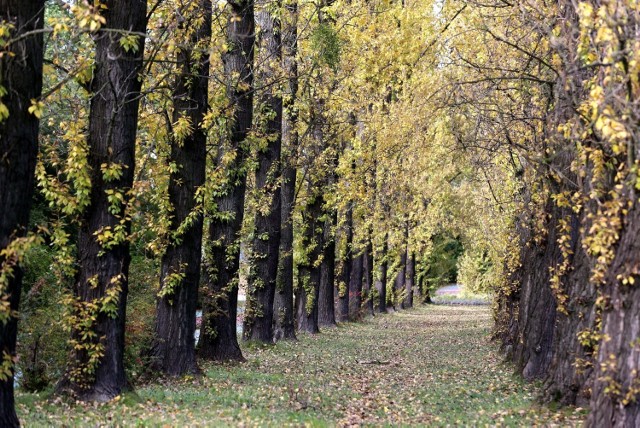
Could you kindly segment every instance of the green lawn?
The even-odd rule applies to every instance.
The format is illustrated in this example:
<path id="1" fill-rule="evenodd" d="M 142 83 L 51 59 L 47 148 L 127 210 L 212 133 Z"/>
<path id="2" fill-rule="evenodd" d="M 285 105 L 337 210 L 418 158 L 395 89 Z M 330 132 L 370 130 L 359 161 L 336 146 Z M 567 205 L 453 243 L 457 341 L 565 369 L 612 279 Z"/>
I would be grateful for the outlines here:
<path id="1" fill-rule="evenodd" d="M 491 321 L 489 308 L 485 306 L 432 306 L 377 317 L 358 324 L 345 324 L 314 337 L 305 336 L 297 343 L 280 342 L 277 346 L 244 348 L 248 363 L 235 366 L 207 365 L 203 367 L 204 376 L 138 387 L 136 393 L 104 405 L 83 405 L 36 395 L 18 393 L 18 414 L 25 426 L 270 426 L 403 425 L 508 425 L 578 425 L 584 415 L 582 409 L 566 409 L 555 411 L 536 405 L 536 386 L 525 384 L 514 375 L 512 367 L 504 363 L 488 338 Z"/>

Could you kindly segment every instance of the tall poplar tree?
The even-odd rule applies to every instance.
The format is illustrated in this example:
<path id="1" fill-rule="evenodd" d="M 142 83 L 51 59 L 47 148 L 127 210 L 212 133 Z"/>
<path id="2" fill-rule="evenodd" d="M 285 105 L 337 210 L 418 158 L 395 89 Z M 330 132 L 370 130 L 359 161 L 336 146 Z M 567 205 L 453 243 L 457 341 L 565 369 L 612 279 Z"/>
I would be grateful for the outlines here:
<path id="1" fill-rule="evenodd" d="M 43 71 L 43 35 L 38 31 L 44 26 L 44 0 L 25 1 L 21 0 L 1 0 L 0 5 L 0 26 L 5 32 L 1 38 L 3 46 L 0 61 L 0 257 L 0 302 L 2 306 L 0 313 L 0 344 L 2 373 L 0 377 L 0 425 L 6 427 L 18 427 L 19 423 L 15 410 L 14 397 L 14 361 L 16 357 L 16 346 L 18 319 L 16 315 L 19 305 L 23 274 L 20 263 L 24 255 L 23 245 L 25 241 L 34 186 L 34 173 L 38 151 L 38 131 L 41 112 L 40 98 L 42 89 Z"/>
<path id="2" fill-rule="evenodd" d="M 271 4 L 267 1 L 259 1 L 256 22 L 261 29 L 258 37 L 259 53 L 256 68 L 256 78 L 264 88 L 256 107 L 261 111 L 257 116 L 259 120 L 265 144 L 260 147 L 257 160 L 258 166 L 255 177 L 255 184 L 258 195 L 258 206 L 256 210 L 254 237 L 252 246 L 246 310 L 245 314 L 243 339 L 270 343 L 273 338 L 274 301 L 278 268 L 281 231 L 281 157 L 283 108 L 282 97 L 276 85 L 280 77 L 278 72 L 280 68 L 282 48 L 280 22 L 276 15 L 269 10 L 275 7 L 280 10 L 280 2 Z"/>
<path id="3" fill-rule="evenodd" d="M 297 122 L 298 118 L 297 98 L 298 86 L 298 63 L 296 58 L 298 42 L 298 7 L 297 0 L 285 0 L 281 23 L 282 39 L 282 64 L 286 79 L 283 100 L 282 129 L 282 172 L 281 195 L 281 233 L 279 263 L 274 306 L 274 334 L 275 338 L 295 339 L 294 310 L 294 299 L 293 292 L 294 288 L 293 231 L 293 211 L 295 202 L 297 169 L 296 165 L 298 142 Z"/>
<path id="4" fill-rule="evenodd" d="M 353 253 L 352 247 L 353 245 L 353 204 L 349 201 L 345 214 L 345 218 L 343 227 L 345 235 L 345 240 L 344 253 L 340 256 L 339 269 L 337 276 L 338 300 L 338 321 L 345 322 L 349 320 L 350 294 L 350 283 Z"/>
<path id="5" fill-rule="evenodd" d="M 89 163 L 91 174 L 91 202 L 83 214 L 79 232 L 78 257 L 79 268 L 74 286 L 71 318 L 72 330 L 72 358 L 64 381 L 59 387 L 72 391 L 81 400 L 109 401 L 128 387 L 124 366 L 125 315 L 128 289 L 130 254 L 129 250 L 130 214 L 127 210 L 134 175 L 136 138 L 141 84 L 141 75 L 147 20 L 147 0 L 107 0 L 101 10 L 105 23 L 92 35 L 95 42 L 95 64 L 90 86 L 91 94 L 88 135 Z"/>
<path id="6" fill-rule="evenodd" d="M 198 0 L 183 5 L 183 11 L 178 19 L 184 21 L 179 23 L 180 33 L 187 33 L 187 46 L 179 49 L 177 56 L 177 73 L 173 91 L 173 103 L 170 165 L 169 200 L 172 211 L 171 222 L 168 239 L 169 243 L 162 258 L 159 295 L 156 312 L 155 339 L 152 352 L 155 359 L 154 364 L 164 372 L 175 375 L 196 371 L 195 345 L 196 309 L 200 276 L 203 221 L 202 210 L 206 160 L 206 132 L 201 126 L 208 107 L 209 46 L 211 39 L 211 23 L 212 5 L 210 0 Z"/>
<path id="7" fill-rule="evenodd" d="M 225 141 L 220 148 L 218 155 L 219 166 L 224 167 L 225 182 L 214 202 L 214 213 L 210 219 L 206 252 L 203 321 L 199 345 L 199 356 L 214 360 L 243 360 L 237 337 L 238 274 L 240 258 L 239 234 L 243 223 L 246 185 L 245 161 L 248 153 L 247 138 L 253 119 L 253 65 L 255 34 L 254 5 L 253 0 L 228 1 L 227 8 L 227 51 L 223 54 L 224 72 L 229 109 L 229 141 Z"/>

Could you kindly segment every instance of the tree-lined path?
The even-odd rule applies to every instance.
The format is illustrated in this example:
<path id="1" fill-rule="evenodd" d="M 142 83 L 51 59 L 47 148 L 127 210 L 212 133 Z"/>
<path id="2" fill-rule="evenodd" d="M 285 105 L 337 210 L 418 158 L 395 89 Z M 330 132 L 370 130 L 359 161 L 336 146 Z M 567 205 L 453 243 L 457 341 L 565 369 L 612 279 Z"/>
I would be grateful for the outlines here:
<path id="1" fill-rule="evenodd" d="M 292 424 L 344 425 L 363 424 L 567 424 L 563 417 L 532 406 L 535 400 L 588 409 L 585 425 L 596 427 L 640 427 L 640 13 L 640 1 L 369 0 L 0 0 L 0 427 L 20 427 L 14 392 L 20 395 L 20 414 L 27 425 L 65 424 L 75 417 L 77 425 Z M 464 284 L 459 296 L 451 289 L 435 294 L 445 284 Z M 433 301 L 457 307 L 420 307 Z"/>
<path id="2" fill-rule="evenodd" d="M 568 408 L 557 414 L 535 403 L 536 389 L 514 376 L 512 365 L 503 363 L 490 339 L 491 314 L 487 306 L 427 305 L 413 310 L 377 316 L 358 324 L 346 323 L 315 336 L 303 336 L 299 342 L 280 342 L 276 347 L 251 347 L 243 349 L 248 362 L 239 366 L 217 365 L 204 367 L 204 376 L 169 384 L 155 384 L 137 389 L 138 397 L 126 396 L 114 403 L 103 405 L 71 405 L 66 402 L 48 402 L 29 394 L 18 396 L 18 413 L 25 426 L 51 425 L 92 426 L 100 425 L 149 426 L 221 426 L 225 425 L 274 426 L 310 424 L 314 426 L 381 425 L 516 425 L 547 424 L 570 425 L 580 422 L 580 413 Z"/>

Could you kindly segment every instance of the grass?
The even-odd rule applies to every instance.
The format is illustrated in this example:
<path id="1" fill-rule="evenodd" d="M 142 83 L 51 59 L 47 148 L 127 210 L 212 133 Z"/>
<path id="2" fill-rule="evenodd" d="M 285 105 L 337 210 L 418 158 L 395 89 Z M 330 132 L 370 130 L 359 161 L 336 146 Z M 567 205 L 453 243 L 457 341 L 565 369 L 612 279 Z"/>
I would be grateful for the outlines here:
<path id="1" fill-rule="evenodd" d="M 433 304 L 456 305 L 490 305 L 492 300 L 491 294 L 480 294 L 467 290 L 464 285 L 460 285 L 457 289 L 452 290 L 450 285 L 442 288 L 445 289 L 449 289 L 443 293 L 436 291 L 432 297 Z"/>
<path id="2" fill-rule="evenodd" d="M 513 374 L 513 368 L 503 362 L 488 339 L 491 318 L 487 306 L 446 306 L 432 305 L 373 318 L 358 324 L 347 323 L 312 337 L 303 336 L 298 343 L 281 342 L 274 346 L 250 346 L 243 349 L 248 361 L 240 365 L 203 365 L 204 376 L 138 387 L 136 391 L 110 403 L 85 405 L 35 394 L 17 393 L 18 414 L 25 426 L 299 426 L 373 425 L 377 426 L 420 425 L 440 426 L 455 425 L 495 426 L 578 425 L 584 416 L 580 409 L 553 410 L 536 405 L 536 387 L 523 382 Z"/>

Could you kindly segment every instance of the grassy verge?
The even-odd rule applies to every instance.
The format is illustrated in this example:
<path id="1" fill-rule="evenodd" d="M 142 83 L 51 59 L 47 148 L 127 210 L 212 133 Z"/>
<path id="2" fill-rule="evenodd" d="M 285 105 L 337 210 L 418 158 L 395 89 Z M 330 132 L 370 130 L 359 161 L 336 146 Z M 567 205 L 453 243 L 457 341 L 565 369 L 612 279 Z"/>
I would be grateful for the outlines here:
<path id="1" fill-rule="evenodd" d="M 204 376 L 139 387 L 134 393 L 104 405 L 85 405 L 31 394 L 17 393 L 18 413 L 25 426 L 283 426 L 289 425 L 328 426 L 357 424 L 372 425 L 504 425 L 511 426 L 540 424 L 565 426 L 579 423 L 583 416 L 581 409 L 553 410 L 535 405 L 535 386 L 525 384 L 512 374 L 514 369 L 503 363 L 488 340 L 490 317 L 488 308 L 479 306 L 427 306 L 411 310 L 377 317 L 358 324 L 345 324 L 314 337 L 302 337 L 298 343 L 282 342 L 275 346 L 249 346 L 244 349 L 248 362 L 239 366 L 207 365 L 203 367 Z"/>

